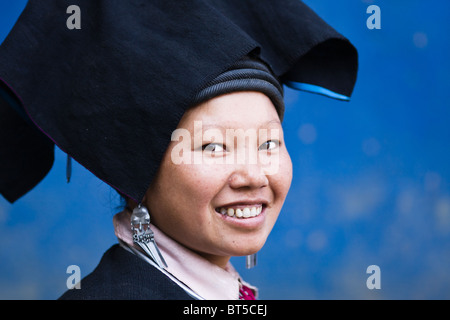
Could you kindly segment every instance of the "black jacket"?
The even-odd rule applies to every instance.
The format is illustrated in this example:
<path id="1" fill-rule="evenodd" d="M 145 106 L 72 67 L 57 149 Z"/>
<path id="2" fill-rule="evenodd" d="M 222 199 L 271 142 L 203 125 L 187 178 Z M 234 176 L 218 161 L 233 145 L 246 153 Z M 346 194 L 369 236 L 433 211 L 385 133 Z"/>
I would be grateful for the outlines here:
<path id="1" fill-rule="evenodd" d="M 119 245 L 114 245 L 108 250 L 104 254 L 99 264 L 92 273 L 81 280 L 81 288 L 68 290 L 59 298 L 62 300 L 170 300 L 187 300 L 192 299 L 184 290 L 168 278 L 161 272 L 140 258 L 124 249 Z"/>

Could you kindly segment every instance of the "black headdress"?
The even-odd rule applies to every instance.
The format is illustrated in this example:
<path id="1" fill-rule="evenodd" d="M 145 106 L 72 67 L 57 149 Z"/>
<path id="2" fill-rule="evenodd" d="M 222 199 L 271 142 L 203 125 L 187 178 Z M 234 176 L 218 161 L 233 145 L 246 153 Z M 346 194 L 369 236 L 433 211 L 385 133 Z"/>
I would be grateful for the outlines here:
<path id="1" fill-rule="evenodd" d="M 8 201 L 13 202 L 29 191 L 44 178 L 53 165 L 54 143 L 98 177 L 122 193 L 139 202 L 143 197 L 158 168 L 171 136 L 185 110 L 199 101 L 199 93 L 212 85 L 215 79 L 245 57 L 252 56 L 264 62 L 272 75 L 282 83 L 298 89 L 312 91 L 345 100 L 351 95 L 356 80 L 357 68 L 357 52 L 350 42 L 332 28 L 299 0 L 186 0 L 168 1 L 144 0 L 29 0 L 20 18 L 0 48 L 0 192 Z M 80 29 L 67 27 L 67 8 L 75 4 L 80 10 Z"/>

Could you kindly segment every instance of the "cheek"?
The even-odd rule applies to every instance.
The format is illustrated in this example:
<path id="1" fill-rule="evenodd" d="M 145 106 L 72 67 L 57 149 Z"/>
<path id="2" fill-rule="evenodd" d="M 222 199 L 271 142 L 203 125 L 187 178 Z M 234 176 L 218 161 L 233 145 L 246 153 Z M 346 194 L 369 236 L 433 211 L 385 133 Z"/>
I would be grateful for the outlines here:
<path id="1" fill-rule="evenodd" d="M 168 164 L 162 171 L 165 176 L 160 176 L 156 184 L 159 192 L 154 193 L 154 198 L 158 200 L 160 206 L 165 206 L 166 216 L 168 211 L 179 216 L 176 219 L 189 220 L 194 214 L 197 222 L 201 221 L 203 216 L 207 213 L 210 206 L 211 199 L 220 191 L 226 178 L 221 173 L 220 168 L 209 166 L 192 164 L 190 165 L 182 164 L 178 165 L 172 164 Z"/>
<path id="2" fill-rule="evenodd" d="M 293 167 L 291 159 L 289 154 L 286 149 L 284 164 L 284 173 L 285 177 L 284 182 L 287 189 L 286 192 L 286 194 L 289 189 L 292 181 L 293 175 Z"/>
<path id="3" fill-rule="evenodd" d="M 174 181 L 180 184 L 181 192 L 185 193 L 185 197 L 189 199 L 190 202 L 194 202 L 202 206 L 209 204 L 211 200 L 223 187 L 226 180 L 224 172 L 220 166 L 196 165 L 186 165 L 181 167 L 175 172 Z"/>
<path id="4" fill-rule="evenodd" d="M 293 173 L 293 171 L 291 159 L 286 149 L 280 154 L 280 159 L 278 171 L 274 174 L 270 176 L 269 180 L 273 191 L 277 200 L 277 204 L 281 206 L 283 204 L 291 185 Z"/>
<path id="5" fill-rule="evenodd" d="M 155 184 L 155 188 L 148 193 L 149 206 L 154 210 L 153 221 L 158 228 L 179 242 L 189 247 L 196 248 L 200 250 L 209 240 L 217 237 L 217 233 L 215 227 L 215 212 L 211 205 L 211 201 L 220 191 L 225 180 L 221 179 L 220 169 L 202 165 L 172 165 L 163 167 L 162 173 Z"/>

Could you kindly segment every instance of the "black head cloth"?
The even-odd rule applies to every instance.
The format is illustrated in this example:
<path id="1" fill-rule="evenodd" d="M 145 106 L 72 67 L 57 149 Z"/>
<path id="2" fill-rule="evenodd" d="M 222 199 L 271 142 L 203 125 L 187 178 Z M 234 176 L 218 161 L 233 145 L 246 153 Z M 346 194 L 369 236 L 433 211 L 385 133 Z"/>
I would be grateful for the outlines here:
<path id="1" fill-rule="evenodd" d="M 208 90 L 217 78 L 247 56 L 253 56 L 264 62 L 273 77 L 283 84 L 345 100 L 351 95 L 357 75 L 357 52 L 350 42 L 317 16 L 312 10 L 299 0 L 188 0 L 166 1 L 134 0 L 29 0 L 20 18 L 0 48 L 0 192 L 9 202 L 14 202 L 41 181 L 52 167 L 55 144 L 102 180 L 120 192 L 137 201 L 141 201 L 155 174 L 175 128 L 186 110 L 208 96 Z M 259 89 L 270 97 L 282 117 L 276 83 Z M 72 4 L 80 9 L 80 29 L 67 28 L 67 22 L 75 11 L 66 12 Z"/>
<path id="2" fill-rule="evenodd" d="M 282 85 L 278 79 L 262 61 L 254 57 L 249 56 L 245 56 L 232 65 L 231 67 L 208 83 L 198 91 L 193 101 L 193 105 L 199 104 L 212 98 L 228 93 L 240 91 L 257 91 L 266 94 L 271 100 L 274 105 L 281 120 L 284 115 L 284 110 L 283 89 Z"/>

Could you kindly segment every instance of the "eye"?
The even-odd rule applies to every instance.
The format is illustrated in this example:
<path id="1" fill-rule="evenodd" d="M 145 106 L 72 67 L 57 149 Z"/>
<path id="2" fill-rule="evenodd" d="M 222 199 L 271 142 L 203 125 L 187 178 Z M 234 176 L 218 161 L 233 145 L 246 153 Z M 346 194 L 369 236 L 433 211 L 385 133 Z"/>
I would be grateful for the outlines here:
<path id="1" fill-rule="evenodd" d="M 265 142 L 257 149 L 260 150 L 271 150 L 277 148 L 280 144 L 281 143 L 277 140 L 269 140 Z"/>
<path id="2" fill-rule="evenodd" d="M 215 143 L 210 143 L 202 146 L 202 149 L 203 151 L 207 151 L 212 153 L 219 152 L 223 152 L 225 151 L 225 147 L 221 144 Z"/>

